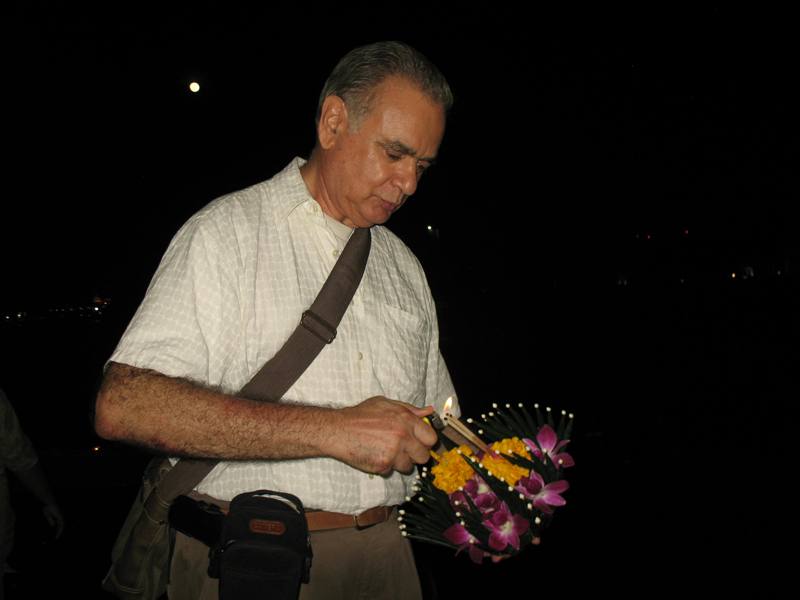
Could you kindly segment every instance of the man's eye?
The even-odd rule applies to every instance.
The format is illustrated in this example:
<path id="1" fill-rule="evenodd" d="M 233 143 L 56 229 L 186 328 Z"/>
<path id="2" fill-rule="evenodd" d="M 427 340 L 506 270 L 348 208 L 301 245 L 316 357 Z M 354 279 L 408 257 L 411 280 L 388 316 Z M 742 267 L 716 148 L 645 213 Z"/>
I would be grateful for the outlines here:
<path id="1" fill-rule="evenodd" d="M 390 160 L 393 161 L 398 161 L 403 158 L 403 155 L 394 152 L 388 151 L 387 150 L 387 155 Z"/>
<path id="2" fill-rule="evenodd" d="M 429 167 L 430 166 L 428 163 L 418 162 L 417 165 L 417 172 L 420 174 L 424 173 Z"/>

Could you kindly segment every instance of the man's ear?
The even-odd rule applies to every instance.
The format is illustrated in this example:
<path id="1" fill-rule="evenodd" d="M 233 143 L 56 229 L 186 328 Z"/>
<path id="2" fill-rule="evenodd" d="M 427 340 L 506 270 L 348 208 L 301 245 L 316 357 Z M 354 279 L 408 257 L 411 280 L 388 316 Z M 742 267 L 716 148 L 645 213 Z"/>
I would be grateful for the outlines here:
<path id="1" fill-rule="evenodd" d="M 342 98 L 335 95 L 331 95 L 326 97 L 323 103 L 318 128 L 318 134 L 320 146 L 326 150 L 330 148 L 335 144 L 337 139 L 347 130 L 347 124 L 348 118 L 346 106 Z"/>

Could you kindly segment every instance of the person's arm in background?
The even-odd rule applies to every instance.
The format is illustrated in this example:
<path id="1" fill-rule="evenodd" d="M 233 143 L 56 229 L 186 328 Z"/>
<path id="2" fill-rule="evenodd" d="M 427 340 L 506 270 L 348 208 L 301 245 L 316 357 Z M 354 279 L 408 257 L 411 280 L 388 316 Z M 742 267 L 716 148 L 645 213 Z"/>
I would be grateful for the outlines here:
<path id="1" fill-rule="evenodd" d="M 21 427 L 13 407 L 4 392 L 0 389 L 0 462 L 15 475 L 27 490 L 38 500 L 42 503 L 44 516 L 48 523 L 55 528 L 55 538 L 59 537 L 63 531 L 64 519 L 60 508 L 52 492 L 39 461 L 37 454 L 30 440 Z"/>
<path id="2" fill-rule="evenodd" d="M 53 494 L 39 461 L 37 461 L 33 466 L 27 469 L 19 470 L 11 470 L 27 490 L 38 500 L 43 504 L 43 515 L 50 526 L 54 528 L 54 536 L 56 539 L 60 537 L 63 531 L 64 525 L 64 518 L 61 510 Z"/>

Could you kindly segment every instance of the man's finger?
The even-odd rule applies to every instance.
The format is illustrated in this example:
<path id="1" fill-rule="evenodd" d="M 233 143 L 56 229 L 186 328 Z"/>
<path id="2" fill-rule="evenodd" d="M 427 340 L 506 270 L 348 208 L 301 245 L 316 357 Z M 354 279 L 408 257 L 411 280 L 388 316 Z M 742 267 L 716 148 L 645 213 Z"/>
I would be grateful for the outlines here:
<path id="1" fill-rule="evenodd" d="M 433 427 L 421 420 L 414 427 L 414 435 L 420 442 L 429 448 L 435 445 L 438 440 L 438 436 Z"/>
<path id="2" fill-rule="evenodd" d="M 432 406 L 417 407 L 412 405 L 407 405 L 409 410 L 419 417 L 423 417 L 428 416 L 434 412 L 434 407 Z"/>
<path id="3" fill-rule="evenodd" d="M 408 453 L 410 457 L 416 464 L 423 464 L 427 463 L 430 458 L 430 453 L 428 448 L 416 448 L 412 451 Z"/>
<path id="4" fill-rule="evenodd" d="M 413 471 L 415 464 L 411 458 L 408 454 L 402 453 L 397 459 L 395 469 L 396 470 L 403 474 L 408 475 Z"/>

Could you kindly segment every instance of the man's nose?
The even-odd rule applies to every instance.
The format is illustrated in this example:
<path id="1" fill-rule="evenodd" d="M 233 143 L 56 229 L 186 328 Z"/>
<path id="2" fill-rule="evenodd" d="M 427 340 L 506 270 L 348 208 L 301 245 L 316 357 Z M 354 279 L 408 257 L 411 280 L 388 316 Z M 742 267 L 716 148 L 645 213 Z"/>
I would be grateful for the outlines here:
<path id="1" fill-rule="evenodd" d="M 418 180 L 417 167 L 416 160 L 412 157 L 407 157 L 406 159 L 399 162 L 395 175 L 395 184 L 405 197 L 411 196 L 416 191 Z"/>

